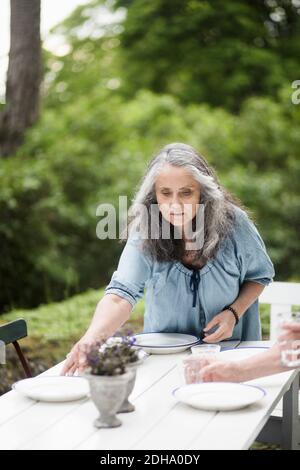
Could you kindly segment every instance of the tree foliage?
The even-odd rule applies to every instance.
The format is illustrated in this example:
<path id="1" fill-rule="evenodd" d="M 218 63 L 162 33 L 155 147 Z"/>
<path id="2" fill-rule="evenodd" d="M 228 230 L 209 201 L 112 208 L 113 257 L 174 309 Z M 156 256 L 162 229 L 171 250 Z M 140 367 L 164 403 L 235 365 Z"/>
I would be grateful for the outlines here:
<path id="1" fill-rule="evenodd" d="M 183 0 L 116 0 L 115 8 L 128 7 L 123 31 L 120 35 L 123 68 L 124 90 L 128 96 L 132 96 L 139 88 L 146 88 L 158 93 L 172 93 L 185 103 L 204 102 L 217 106 L 222 106 L 234 111 L 238 110 L 243 100 L 253 96 L 273 95 L 279 90 L 284 82 L 290 82 L 298 78 L 299 68 L 298 45 L 300 41 L 300 27 L 299 2 L 290 0 L 239 0 L 231 1 Z"/>
<path id="2" fill-rule="evenodd" d="M 114 2 L 113 7 L 121 17 L 119 7 L 129 7 L 122 31 L 120 17 L 104 28 L 100 22 L 104 3 L 95 0 L 89 5 L 80 7 L 61 25 L 56 28 L 56 34 L 61 34 L 68 48 L 64 54 L 55 56 L 45 51 L 44 56 L 46 73 L 43 86 L 43 112 L 40 120 L 27 134 L 24 144 L 13 158 L 0 162 L 0 236 L 1 276 L 0 309 L 7 310 L 14 306 L 35 306 L 43 302 L 64 298 L 90 287 L 98 287 L 108 282 L 115 268 L 122 246 L 114 240 L 101 241 L 96 238 L 97 204 L 110 202 L 117 205 L 119 195 L 128 195 L 130 201 L 149 159 L 159 148 L 168 143 L 182 141 L 195 146 L 215 168 L 223 184 L 240 198 L 251 211 L 275 264 L 276 280 L 299 280 L 300 264 L 299 248 L 300 208 L 299 180 L 300 174 L 300 107 L 291 102 L 291 84 L 273 69 L 275 87 L 263 87 L 241 94 L 231 81 L 235 82 L 235 72 L 248 75 L 243 62 L 237 61 L 222 86 L 231 87 L 233 91 L 220 95 L 217 103 L 207 91 L 215 74 L 214 63 L 206 68 L 212 74 L 201 82 L 202 97 L 185 96 L 168 86 L 157 89 L 151 85 L 153 75 L 160 76 L 162 62 L 170 60 L 166 50 L 145 65 L 151 41 L 163 46 L 165 39 L 160 40 L 154 32 L 145 40 L 143 61 L 135 55 L 136 44 L 125 43 L 129 33 L 132 11 L 139 8 L 141 20 L 140 30 L 146 23 L 145 34 L 154 26 L 145 18 L 151 9 L 155 21 L 164 21 L 162 6 L 169 4 L 165 0 L 149 2 Z M 223 2 L 219 10 L 215 6 L 218 2 L 180 2 L 188 18 L 178 25 L 178 31 L 201 16 L 205 10 L 214 10 L 214 27 L 225 41 L 228 36 L 224 21 L 224 8 L 229 15 L 230 4 L 241 22 L 249 18 L 250 28 L 260 33 L 261 27 L 252 24 L 259 14 L 271 6 L 260 7 L 256 2 Z M 289 50 L 290 61 L 282 56 L 285 40 L 283 33 L 267 51 L 277 68 L 287 61 L 281 72 L 289 74 L 298 59 L 294 49 Z M 179 83 L 177 73 L 191 73 L 186 90 L 191 91 L 195 80 L 188 66 L 174 66 L 174 84 Z M 236 49 L 247 37 L 245 24 L 236 35 L 231 34 L 232 47 Z M 162 28 L 169 44 L 176 44 L 171 28 Z M 139 86 L 128 77 L 135 68 Z M 211 56 L 200 47 L 197 58 Z M 186 60 L 192 50 L 187 40 L 185 51 Z M 289 12 L 291 2 L 281 2 Z M 182 34 L 182 43 L 188 35 L 186 27 Z M 287 42 L 292 33 L 286 33 Z M 241 14 L 236 10 L 240 4 Z"/>

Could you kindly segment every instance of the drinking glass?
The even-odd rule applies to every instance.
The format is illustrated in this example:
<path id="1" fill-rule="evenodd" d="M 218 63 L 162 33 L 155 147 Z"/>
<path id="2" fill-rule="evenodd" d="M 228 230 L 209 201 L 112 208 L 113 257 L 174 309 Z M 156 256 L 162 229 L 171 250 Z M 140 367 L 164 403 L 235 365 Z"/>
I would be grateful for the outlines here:
<path id="1" fill-rule="evenodd" d="M 279 313 L 278 313 L 276 317 L 276 340 L 278 341 L 280 336 L 282 333 L 283 332 L 282 327 L 284 323 L 289 322 L 292 316 L 292 312 L 290 311 L 283 311 Z"/>
<path id="2" fill-rule="evenodd" d="M 196 345 L 191 347 L 192 354 L 199 355 L 211 355 L 218 354 L 221 350 L 221 346 L 216 344 L 199 344 L 201 345 Z"/>
<path id="3" fill-rule="evenodd" d="M 180 373 L 181 383 L 188 384 L 197 383 L 201 382 L 200 375 L 201 369 L 206 366 L 218 360 L 221 347 L 218 345 L 200 345 L 192 347 L 192 354 L 181 359 L 178 363 L 178 368 Z"/>
<path id="4" fill-rule="evenodd" d="M 296 368 L 300 367 L 300 334 L 298 339 L 288 340 L 284 340 L 280 341 L 281 355 L 281 361 L 284 366 Z M 285 321 L 281 322 L 281 329 L 280 333 L 284 332 L 283 331 L 283 323 L 291 324 L 295 323 L 296 324 L 300 324 L 300 312 L 291 312 L 289 319 L 285 319 Z"/>

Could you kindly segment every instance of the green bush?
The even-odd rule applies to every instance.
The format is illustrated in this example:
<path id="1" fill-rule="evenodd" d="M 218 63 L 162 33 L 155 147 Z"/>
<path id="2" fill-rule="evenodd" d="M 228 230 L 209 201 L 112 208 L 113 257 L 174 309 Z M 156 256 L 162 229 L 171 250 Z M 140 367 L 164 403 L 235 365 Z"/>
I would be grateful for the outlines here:
<path id="1" fill-rule="evenodd" d="M 108 282 L 116 266 L 122 245 L 113 240 L 98 240 L 96 236 L 96 208 L 101 203 L 113 203 L 118 210 L 118 195 L 127 195 L 130 202 L 148 160 L 162 146 L 173 141 L 183 141 L 194 145 L 216 169 L 222 183 L 251 209 L 275 265 L 278 280 L 299 279 L 300 265 L 298 236 L 300 221 L 300 200 L 298 185 L 300 172 L 299 153 L 299 110 L 285 108 L 284 101 L 276 103 L 268 99 L 258 98 L 246 101 L 239 116 L 204 105 L 183 106 L 172 96 L 154 94 L 145 90 L 139 92 L 133 100 L 125 102 L 112 91 L 98 88 L 59 109 L 45 109 L 41 120 L 28 134 L 25 142 L 15 157 L 3 161 L 0 167 L 1 186 L 0 191 L 0 253 L 1 257 L 0 274 L 1 280 L 0 307 L 3 312 L 16 307 L 34 307 L 42 302 L 62 299 L 91 287 L 95 288 Z"/>

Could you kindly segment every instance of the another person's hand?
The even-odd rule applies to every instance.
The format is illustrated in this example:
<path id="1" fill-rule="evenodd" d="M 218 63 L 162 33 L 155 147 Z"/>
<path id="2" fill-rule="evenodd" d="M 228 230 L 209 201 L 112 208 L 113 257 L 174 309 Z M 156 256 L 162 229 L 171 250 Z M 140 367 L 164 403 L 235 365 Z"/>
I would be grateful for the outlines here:
<path id="1" fill-rule="evenodd" d="M 188 384 L 197 383 L 201 381 L 200 377 L 200 373 L 201 369 L 210 364 L 211 364 L 211 360 L 208 358 L 202 357 L 195 355 L 191 355 L 183 360 L 184 374 L 184 376 L 186 384 Z"/>
<path id="2" fill-rule="evenodd" d="M 235 326 L 235 318 L 233 314 L 228 310 L 224 310 L 224 311 L 214 317 L 206 326 L 203 330 L 206 336 L 203 341 L 207 343 L 214 343 L 219 342 L 225 339 L 232 337 L 233 330 Z M 213 333 L 209 334 L 208 333 L 214 326 L 219 326 Z"/>
<path id="3" fill-rule="evenodd" d="M 279 343 L 280 342 L 285 341 L 293 341 L 300 340 L 300 323 L 296 322 L 286 322 L 288 323 L 283 323 L 282 328 L 282 332 L 278 338 Z"/>
<path id="4" fill-rule="evenodd" d="M 203 382 L 238 382 L 242 381 L 242 370 L 238 362 L 233 362 L 212 361 L 204 357 L 199 357 L 193 355 L 183 360 L 185 380 L 187 384 Z"/>
<path id="5" fill-rule="evenodd" d="M 199 371 L 199 375 L 198 377 L 200 381 L 205 382 L 239 382 L 243 381 L 242 370 L 238 362 L 224 362 L 218 361 L 220 362 L 214 362 L 204 367 Z"/>
<path id="6" fill-rule="evenodd" d="M 69 353 L 67 354 L 67 358 L 60 375 L 74 375 L 76 371 L 80 372 L 84 370 L 87 365 L 86 360 L 86 354 L 91 347 L 97 344 L 98 340 L 92 335 L 86 333 L 73 347 Z"/>

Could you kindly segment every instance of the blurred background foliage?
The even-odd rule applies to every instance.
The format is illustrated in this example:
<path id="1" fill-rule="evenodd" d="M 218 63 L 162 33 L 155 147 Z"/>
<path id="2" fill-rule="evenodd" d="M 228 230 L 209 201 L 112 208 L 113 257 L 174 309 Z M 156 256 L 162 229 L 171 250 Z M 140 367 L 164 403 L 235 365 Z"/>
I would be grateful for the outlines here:
<path id="1" fill-rule="evenodd" d="M 292 82 L 299 78 L 300 0 L 237 1 L 165 0 L 93 0 L 89 4 L 77 8 L 71 16 L 55 28 L 53 34 L 60 36 L 65 46 L 65 54 L 56 56 L 44 50 L 44 79 L 42 89 L 42 110 L 40 119 L 27 133 L 25 141 L 14 156 L 1 161 L 0 170 L 0 279 L 0 309 L 2 313 L 15 308 L 32 308 L 44 303 L 64 299 L 90 288 L 98 288 L 106 284 L 115 268 L 122 246 L 114 240 L 99 240 L 96 236 L 96 209 L 99 204 L 109 202 L 117 205 L 119 195 L 128 195 L 130 200 L 150 158 L 162 146 L 175 140 L 194 145 L 214 167 L 223 185 L 238 196 L 250 211 L 266 244 L 276 270 L 276 280 L 300 280 L 299 236 L 300 224 L 300 199 L 299 188 L 300 166 L 300 105 L 291 104 Z M 110 23 L 103 24 L 103 12 L 109 10 L 112 14 Z"/>

